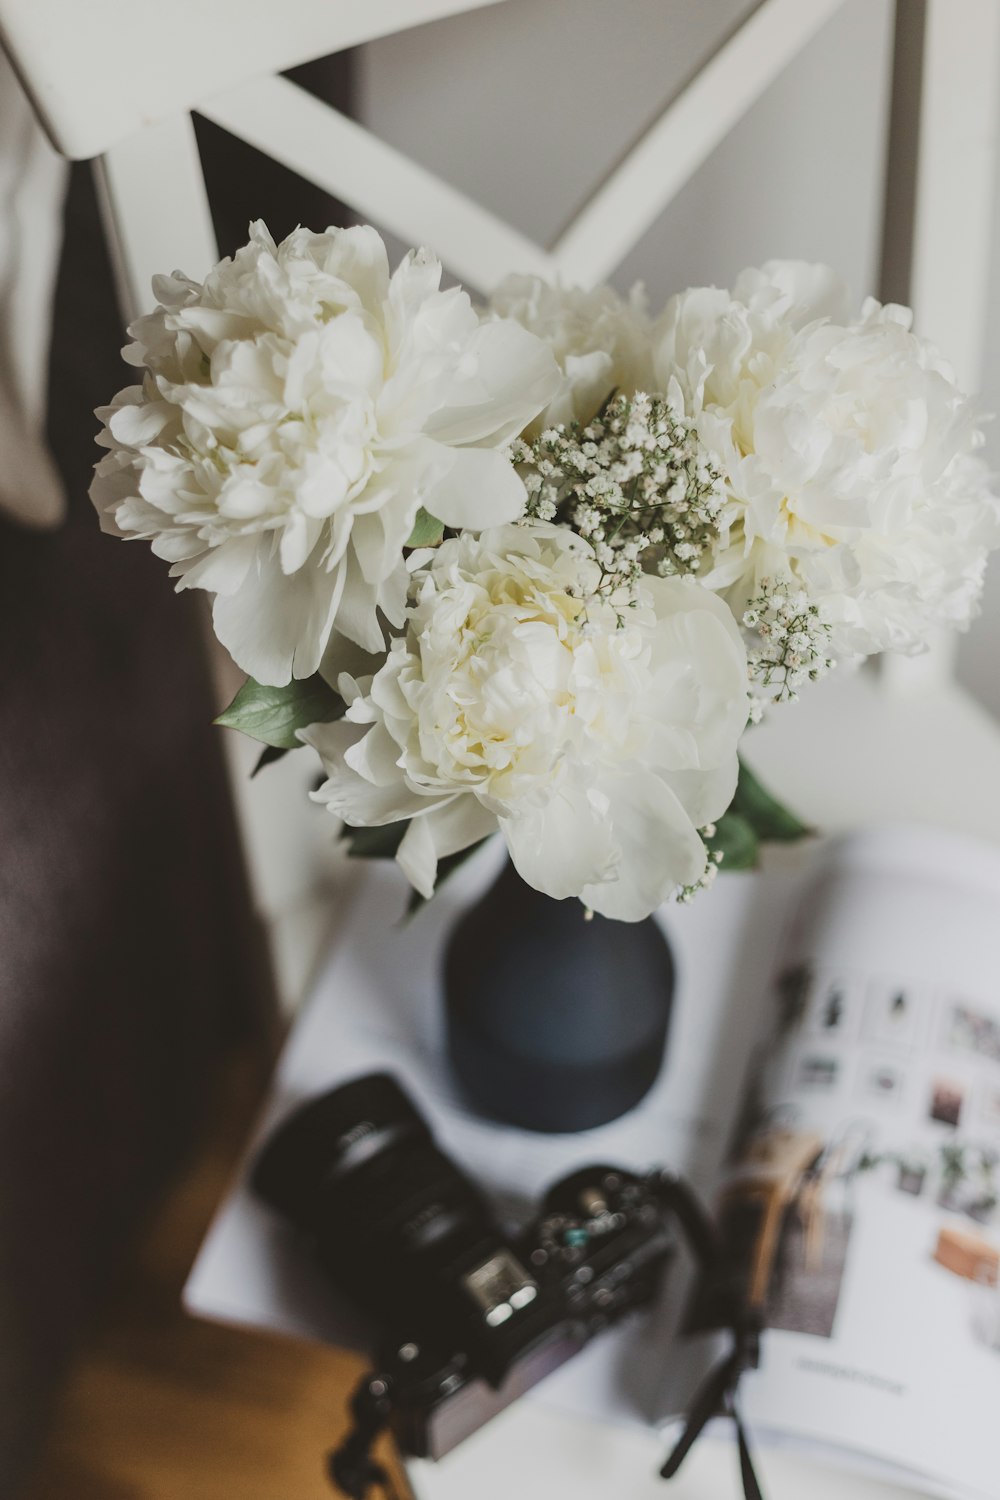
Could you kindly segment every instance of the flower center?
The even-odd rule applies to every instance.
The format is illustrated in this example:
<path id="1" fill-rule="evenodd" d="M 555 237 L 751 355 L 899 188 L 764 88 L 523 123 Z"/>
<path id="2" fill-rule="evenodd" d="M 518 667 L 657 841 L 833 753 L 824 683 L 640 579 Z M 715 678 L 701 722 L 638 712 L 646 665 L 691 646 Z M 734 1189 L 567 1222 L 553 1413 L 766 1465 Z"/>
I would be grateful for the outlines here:
<path id="1" fill-rule="evenodd" d="M 568 588 L 543 590 L 524 574 L 507 573 L 477 597 L 440 657 L 425 634 L 421 641 L 421 682 L 417 712 L 422 758 L 449 781 L 475 786 L 496 803 L 511 804 L 550 786 L 570 760 L 593 763 L 619 759 L 634 749 L 633 715 L 622 708 L 633 703 L 647 674 L 648 643 L 639 624 L 622 628 L 609 606 Z"/>
<path id="2" fill-rule="evenodd" d="M 784 525 L 787 544 L 791 546 L 816 551 L 837 545 L 837 539 L 823 532 L 799 515 L 795 509 L 793 501 L 786 495 L 783 499 L 779 508 L 781 519 Z"/>

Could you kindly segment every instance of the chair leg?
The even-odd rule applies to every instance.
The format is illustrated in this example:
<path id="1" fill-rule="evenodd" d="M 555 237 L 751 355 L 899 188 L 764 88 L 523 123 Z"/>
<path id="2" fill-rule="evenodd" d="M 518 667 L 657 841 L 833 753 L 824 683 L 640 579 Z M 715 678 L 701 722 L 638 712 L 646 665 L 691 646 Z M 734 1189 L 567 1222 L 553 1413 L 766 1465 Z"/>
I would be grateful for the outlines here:
<path id="1" fill-rule="evenodd" d="M 762 1307 L 768 1290 L 781 1220 L 783 1206 L 776 1194 L 766 1201 L 762 1223 L 756 1244 L 749 1293 L 749 1301 L 752 1307 Z"/>
<path id="2" fill-rule="evenodd" d="M 825 1225 L 825 1214 L 821 1195 L 818 1191 L 811 1194 L 805 1237 L 805 1259 L 807 1271 L 814 1272 L 822 1268 Z"/>

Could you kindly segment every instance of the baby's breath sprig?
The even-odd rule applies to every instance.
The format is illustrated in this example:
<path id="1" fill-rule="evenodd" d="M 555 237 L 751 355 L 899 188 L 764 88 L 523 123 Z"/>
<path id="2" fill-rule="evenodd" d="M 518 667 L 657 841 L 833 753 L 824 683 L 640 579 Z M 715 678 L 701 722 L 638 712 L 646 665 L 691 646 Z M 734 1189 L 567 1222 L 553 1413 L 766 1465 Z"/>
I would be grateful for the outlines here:
<path id="1" fill-rule="evenodd" d="M 632 597 L 642 572 L 657 572 L 662 576 L 696 574 L 716 547 L 723 499 L 721 477 L 691 424 L 663 398 L 639 392 L 632 396 L 613 395 L 590 424 L 560 424 L 545 430 L 531 443 L 519 440 L 512 447 L 512 458 L 519 466 L 528 494 L 525 520 L 558 521 L 571 527 L 592 546 L 603 575 L 601 593 L 615 600 Z"/>
<path id="2" fill-rule="evenodd" d="M 826 655 L 831 635 L 830 626 L 821 620 L 817 605 L 810 602 L 807 594 L 791 577 L 777 578 L 764 577 L 759 581 L 757 594 L 749 600 L 743 616 L 743 625 L 760 637 L 763 647 L 747 653 L 751 679 L 770 691 L 774 702 L 796 701 L 797 689 L 807 681 L 815 681 L 835 666 L 835 661 Z"/>
<path id="3" fill-rule="evenodd" d="M 693 883 L 678 887 L 674 894 L 675 901 L 680 904 L 687 904 L 703 891 L 711 887 L 718 875 L 724 856 L 723 852 L 712 848 L 711 843 L 716 833 L 716 826 L 711 823 L 698 831 L 706 848 L 706 863 L 702 875 Z"/>

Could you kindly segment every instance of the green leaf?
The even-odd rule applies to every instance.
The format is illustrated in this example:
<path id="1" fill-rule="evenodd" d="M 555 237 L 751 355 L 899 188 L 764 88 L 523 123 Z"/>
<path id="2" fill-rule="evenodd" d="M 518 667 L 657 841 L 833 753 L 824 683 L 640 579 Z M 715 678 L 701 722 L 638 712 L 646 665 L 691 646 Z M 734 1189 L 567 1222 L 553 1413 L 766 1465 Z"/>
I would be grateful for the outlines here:
<path id="1" fill-rule="evenodd" d="M 720 868 L 725 872 L 733 870 L 748 870 L 756 867 L 759 856 L 759 840 L 749 821 L 737 812 L 729 811 L 717 821 L 715 835 L 705 840 L 710 853 L 722 853 L 723 857 Z"/>
<path id="2" fill-rule="evenodd" d="M 417 514 L 413 528 L 406 545 L 410 548 L 415 548 L 438 545 L 443 536 L 444 524 L 421 507 Z"/>
<path id="3" fill-rule="evenodd" d="M 266 744 L 250 775 L 252 779 L 267 765 L 282 758 L 288 751 L 284 748 Z"/>
<path id="4" fill-rule="evenodd" d="M 409 825 L 409 819 L 378 826 L 362 827 L 344 826 L 341 836 L 348 845 L 348 855 L 352 858 L 389 858 L 394 857 Z"/>
<path id="5" fill-rule="evenodd" d="M 758 840 L 765 842 L 794 842 L 810 836 L 815 831 L 779 802 L 767 790 L 741 759 L 737 789 L 728 813 L 740 817 L 750 828 Z"/>
<path id="6" fill-rule="evenodd" d="M 281 687 L 263 685 L 249 677 L 226 710 L 215 719 L 216 724 L 236 729 L 265 744 L 283 750 L 299 748 L 296 730 L 318 722 L 328 722 L 341 717 L 345 710 L 345 703 L 318 673 L 306 679 L 297 679 Z"/>

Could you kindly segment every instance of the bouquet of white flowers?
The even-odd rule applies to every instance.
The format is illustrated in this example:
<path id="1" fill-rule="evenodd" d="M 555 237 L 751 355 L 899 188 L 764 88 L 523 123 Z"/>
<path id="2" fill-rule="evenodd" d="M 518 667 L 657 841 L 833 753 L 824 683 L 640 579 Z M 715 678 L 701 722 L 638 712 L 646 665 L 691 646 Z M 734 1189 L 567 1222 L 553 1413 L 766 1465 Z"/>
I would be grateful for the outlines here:
<path id="1" fill-rule="evenodd" d="M 825 267 L 778 261 L 740 275 L 733 290 L 689 289 L 651 318 L 641 296 L 550 287 L 535 278 L 511 277 L 481 309 L 461 289 L 441 290 L 441 265 L 427 252 L 410 253 L 391 275 L 383 243 L 372 228 L 295 232 L 279 245 L 256 223 L 247 245 L 198 284 L 177 273 L 156 281 L 157 310 L 134 324 L 125 357 L 143 376 L 102 411 L 104 456 L 90 492 L 107 531 L 148 540 L 182 587 L 211 592 L 216 634 L 250 678 L 221 720 L 259 738 L 272 756 L 305 741 L 320 755 L 328 779 L 315 795 L 344 822 L 356 852 L 394 853 L 416 890 L 429 897 L 442 867 L 499 829 L 518 872 L 535 889 L 629 922 L 707 883 L 732 841 L 803 830 L 738 767 L 737 747 L 748 722 L 841 662 L 887 648 L 918 650 L 935 624 L 965 625 L 977 601 L 987 552 L 1000 541 L 1000 504 L 991 490 L 974 411 L 936 350 L 911 332 L 908 311 L 869 300 L 853 314 L 844 288 Z"/>

